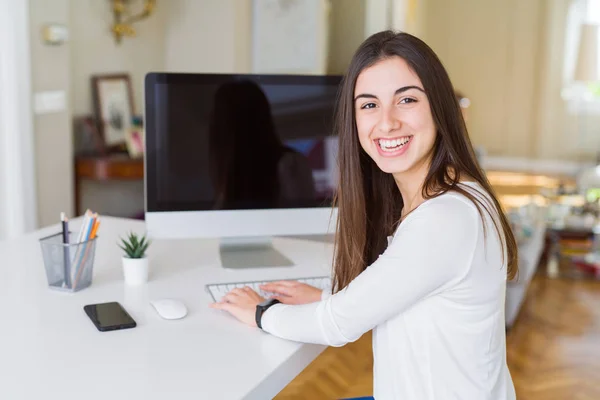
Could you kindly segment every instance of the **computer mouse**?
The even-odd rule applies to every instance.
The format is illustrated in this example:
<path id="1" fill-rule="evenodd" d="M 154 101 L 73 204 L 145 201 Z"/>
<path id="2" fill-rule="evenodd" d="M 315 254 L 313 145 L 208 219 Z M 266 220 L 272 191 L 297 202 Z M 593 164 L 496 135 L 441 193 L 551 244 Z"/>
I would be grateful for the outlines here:
<path id="1" fill-rule="evenodd" d="M 165 319 L 181 319 L 187 315 L 187 309 L 185 305 L 180 301 L 172 299 L 161 299 L 159 300 L 154 300 L 150 302 L 160 316 Z"/>

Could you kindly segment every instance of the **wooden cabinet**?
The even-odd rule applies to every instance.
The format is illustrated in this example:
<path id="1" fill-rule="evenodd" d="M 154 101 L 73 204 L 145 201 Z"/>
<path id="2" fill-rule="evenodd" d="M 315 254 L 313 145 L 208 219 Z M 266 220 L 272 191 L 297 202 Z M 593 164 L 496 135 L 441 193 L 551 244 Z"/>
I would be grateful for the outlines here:
<path id="1" fill-rule="evenodd" d="M 144 160 L 140 158 L 133 159 L 126 155 L 122 154 L 116 154 L 103 157 L 77 157 L 75 160 L 75 201 L 76 215 L 81 215 L 82 211 L 80 208 L 81 194 L 80 192 L 81 180 L 85 179 L 95 181 L 136 180 L 143 180 L 144 176 Z"/>

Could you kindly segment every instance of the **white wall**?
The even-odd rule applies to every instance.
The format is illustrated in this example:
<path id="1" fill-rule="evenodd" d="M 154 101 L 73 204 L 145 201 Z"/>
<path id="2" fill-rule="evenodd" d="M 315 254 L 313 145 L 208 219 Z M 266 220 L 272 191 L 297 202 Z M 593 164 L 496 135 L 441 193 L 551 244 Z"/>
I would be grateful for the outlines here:
<path id="1" fill-rule="evenodd" d="M 543 67 L 539 54 L 543 17 L 542 0 L 427 0 L 419 29 L 425 42 L 430 45 L 444 63 L 455 87 L 471 99 L 472 103 L 469 113 L 469 125 L 471 137 L 475 145 L 483 145 L 490 155 L 531 157 L 535 156 L 536 117 L 538 100 L 537 91 L 540 71 Z"/>
<path id="2" fill-rule="evenodd" d="M 34 132 L 38 214 L 38 222 L 40 226 L 58 223 L 62 210 L 72 216 L 74 207 L 73 190 L 73 153 L 71 135 L 71 120 L 70 103 L 66 109 L 54 113 L 35 115 L 34 120 Z M 40 39 L 40 32 L 43 25 L 49 23 L 59 23 L 69 26 L 69 0 L 29 0 L 31 68 L 33 92 L 50 91 L 64 91 L 68 96 L 71 87 L 70 70 L 70 43 L 59 46 L 45 46 Z"/>
<path id="3" fill-rule="evenodd" d="M 165 41 L 164 64 L 166 70 L 176 72 L 221 72 L 225 73 L 240 72 L 249 72 L 250 66 L 251 0 L 170 0 L 165 19 Z"/>
<path id="4" fill-rule="evenodd" d="M 143 105 L 143 78 L 148 71 L 164 70 L 165 36 L 165 19 L 171 3 L 176 4 L 176 1 L 158 2 L 154 13 L 146 19 L 134 24 L 137 34 L 134 38 L 124 37 L 120 45 L 116 43 L 110 31 L 110 25 L 113 20 L 109 1 L 87 0 L 75 0 L 69 2 L 72 95 L 74 115 L 88 114 L 93 111 L 90 77 L 94 74 L 104 74 L 125 72 L 131 74 L 134 97 L 135 113 L 141 113 Z M 139 6 L 142 2 L 133 2 Z"/>
<path id="5" fill-rule="evenodd" d="M 561 97 L 565 52 L 566 19 L 570 0 L 424 0 L 418 27 L 422 37 L 436 52 L 444 63 L 454 84 L 472 100 L 469 125 L 472 141 L 477 145 L 484 145 L 492 156 L 524 157 L 548 160 L 566 160 L 580 162 L 594 161 L 600 148 L 600 136 L 596 128 L 600 123 L 600 118 L 578 118 L 568 114 L 566 105 Z M 580 123 L 588 123 L 587 142 L 578 137 L 582 132 Z"/>
<path id="6" fill-rule="evenodd" d="M 165 37 L 165 18 L 169 10 L 168 3 L 158 2 L 154 12 L 151 16 L 133 25 L 136 31 L 136 37 L 124 37 L 118 45 L 110 31 L 112 20 L 110 3 L 106 1 L 90 0 L 71 0 L 69 4 L 70 52 L 72 110 L 73 116 L 93 114 L 93 103 L 91 87 L 91 76 L 97 74 L 127 73 L 131 76 L 134 100 L 134 109 L 137 114 L 143 113 L 143 79 L 147 72 L 164 70 Z M 143 198 L 144 194 L 142 182 L 113 182 L 107 183 L 83 182 L 80 188 L 82 209 L 89 208 L 103 214 L 127 217 L 143 210 Z M 142 2 L 134 2 L 134 6 L 140 6 Z"/>
<path id="7" fill-rule="evenodd" d="M 393 0 L 366 0 L 364 16 L 364 34 L 365 38 L 380 31 L 392 28 L 392 24 L 393 18 L 392 14 L 393 4 Z"/>
<path id="8" fill-rule="evenodd" d="M 126 72 L 131 73 L 134 92 L 136 113 L 141 113 L 143 105 L 143 78 L 148 71 L 209 72 L 250 72 L 251 40 L 251 0 L 170 0 L 166 2 L 158 2 L 153 16 L 134 25 L 138 35 L 133 38 L 125 38 L 118 46 L 109 32 L 111 17 L 109 3 L 96 0 L 71 0 L 70 11 L 71 35 L 71 64 L 73 88 L 74 115 L 92 113 L 90 78 L 91 74 Z M 81 205 L 83 209 L 90 208 L 102 214 L 129 217 L 143 210 L 144 198 L 143 182 L 83 182 L 81 186 Z"/>
<path id="9" fill-rule="evenodd" d="M 365 38 L 365 27 L 366 23 L 365 18 L 367 0 L 331 0 L 330 26 L 328 63 L 327 72 L 333 74 L 340 74 L 345 73 L 353 55 Z"/>

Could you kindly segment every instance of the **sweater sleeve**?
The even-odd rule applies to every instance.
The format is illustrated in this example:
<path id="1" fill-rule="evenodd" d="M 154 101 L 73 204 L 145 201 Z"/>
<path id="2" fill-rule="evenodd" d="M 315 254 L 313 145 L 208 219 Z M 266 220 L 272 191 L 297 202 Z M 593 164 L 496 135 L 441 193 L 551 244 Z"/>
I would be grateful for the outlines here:
<path id="1" fill-rule="evenodd" d="M 321 296 L 321 301 L 327 300 L 332 295 L 331 291 L 332 291 L 331 285 L 327 285 L 322 291 Z"/>
<path id="2" fill-rule="evenodd" d="M 369 330 L 408 309 L 417 302 L 450 288 L 462 279 L 469 270 L 480 230 L 481 220 L 475 207 L 465 199 L 453 196 L 443 196 L 429 201 L 413 212 L 401 225 L 391 243 L 383 254 L 344 289 L 331 296 L 323 296 L 322 301 L 298 306 L 278 304 L 270 308 L 263 316 L 262 325 L 264 330 L 278 337 L 301 342 L 328 345 L 337 347 L 356 340 Z"/>

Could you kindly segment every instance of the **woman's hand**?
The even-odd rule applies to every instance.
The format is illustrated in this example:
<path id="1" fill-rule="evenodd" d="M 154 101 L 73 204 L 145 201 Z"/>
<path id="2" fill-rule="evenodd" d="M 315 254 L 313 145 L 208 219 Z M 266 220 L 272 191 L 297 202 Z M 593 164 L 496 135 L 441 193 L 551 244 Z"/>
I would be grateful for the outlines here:
<path id="1" fill-rule="evenodd" d="M 265 299 L 248 286 L 243 288 L 235 288 L 224 296 L 220 302 L 210 304 L 211 308 L 227 311 L 240 321 L 250 326 L 257 327 L 255 318 L 256 312 L 256 306 L 265 300 Z"/>
<path id="2" fill-rule="evenodd" d="M 265 292 L 274 293 L 271 297 L 276 299 L 285 304 L 299 305 L 316 302 L 321 300 L 322 290 L 306 284 L 295 281 L 278 281 L 260 285 L 260 289 Z"/>

